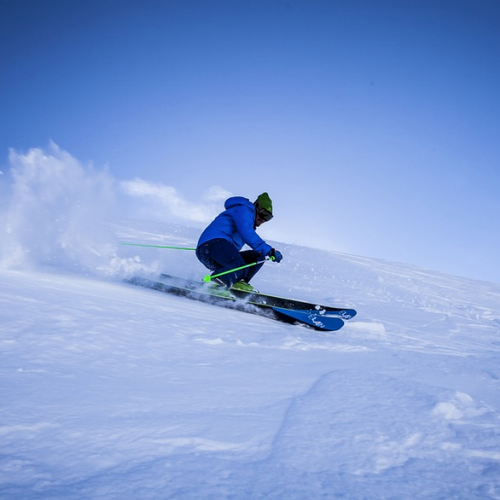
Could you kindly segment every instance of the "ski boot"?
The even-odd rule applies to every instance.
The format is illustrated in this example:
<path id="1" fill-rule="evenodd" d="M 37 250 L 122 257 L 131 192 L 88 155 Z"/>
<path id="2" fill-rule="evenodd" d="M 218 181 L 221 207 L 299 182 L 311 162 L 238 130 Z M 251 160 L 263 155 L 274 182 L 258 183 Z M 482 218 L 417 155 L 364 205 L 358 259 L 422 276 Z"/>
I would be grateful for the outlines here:
<path id="1" fill-rule="evenodd" d="M 215 297 L 219 297 L 223 298 L 234 299 L 234 297 L 229 290 L 223 281 L 216 278 L 211 281 L 211 282 L 208 286 L 208 293 Z"/>
<path id="2" fill-rule="evenodd" d="M 250 293 L 258 293 L 260 292 L 251 285 L 243 280 L 241 280 L 235 283 L 234 283 L 231 289 Z"/>

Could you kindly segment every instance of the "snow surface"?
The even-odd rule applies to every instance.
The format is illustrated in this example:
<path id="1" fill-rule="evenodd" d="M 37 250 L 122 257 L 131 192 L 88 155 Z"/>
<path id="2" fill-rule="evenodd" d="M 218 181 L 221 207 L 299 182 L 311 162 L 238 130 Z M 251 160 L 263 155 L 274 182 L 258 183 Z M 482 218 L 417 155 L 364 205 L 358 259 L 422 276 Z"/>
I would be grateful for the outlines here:
<path id="1" fill-rule="evenodd" d="M 0 218 L 4 229 L 0 252 L 0 500 L 332 499 L 500 499 L 500 285 L 443 275 L 401 264 L 276 243 L 284 256 L 282 264 L 267 263 L 254 280 L 255 286 L 271 293 L 357 309 L 359 314 L 337 333 L 324 333 L 129 285 L 122 278 L 136 274 L 150 277 L 161 271 L 192 278 L 206 274 L 192 252 L 119 246 L 120 241 L 193 246 L 198 229 L 149 221 L 122 220 L 98 225 L 96 216 L 106 179 L 93 184 L 88 177 L 40 174 L 43 158 L 18 166 L 13 194 Z M 80 169 L 62 162 L 73 173 Z"/>
<path id="2" fill-rule="evenodd" d="M 322 333 L 121 283 L 124 273 L 150 273 L 153 266 L 175 274 L 203 275 L 204 270 L 189 251 L 179 256 L 167 250 L 115 247 L 123 255 L 110 262 L 107 277 L 49 267 L 35 270 L 2 270 L 0 288 L 0 365 L 1 387 L 0 430 L 0 499 L 179 499 L 443 498 L 500 498 L 500 286 L 450 277 L 396 264 L 282 244 L 285 257 L 281 264 L 268 263 L 254 281 L 263 290 L 336 305 L 356 306 L 360 314 L 337 333 Z M 170 225 L 142 231 L 132 224 L 113 227 L 116 241 L 167 242 L 193 244 L 193 231 Z"/>

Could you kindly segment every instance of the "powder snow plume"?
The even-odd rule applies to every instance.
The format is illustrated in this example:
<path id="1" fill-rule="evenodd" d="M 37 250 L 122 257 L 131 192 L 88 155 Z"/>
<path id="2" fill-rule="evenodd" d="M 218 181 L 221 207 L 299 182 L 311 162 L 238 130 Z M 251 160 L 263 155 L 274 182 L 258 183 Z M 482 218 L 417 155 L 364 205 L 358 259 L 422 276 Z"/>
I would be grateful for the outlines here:
<path id="1" fill-rule="evenodd" d="M 4 268 L 20 269 L 35 268 L 41 266 L 55 266 L 81 272 L 98 272 L 102 274 L 113 274 L 128 262 L 116 256 L 116 245 L 103 222 L 111 220 L 116 214 L 117 206 L 115 181 L 107 172 L 83 165 L 68 153 L 51 142 L 47 150 L 32 148 L 26 154 L 10 149 L 9 160 L 11 168 L 12 184 L 6 200 L 3 200 L 0 216 L 2 239 L 0 250 L 0 266 Z"/>
<path id="2" fill-rule="evenodd" d="M 34 269 L 45 266 L 54 266 L 77 272 L 114 276 L 123 276 L 139 272 L 158 272 L 163 255 L 151 252 L 141 258 L 129 248 L 122 247 L 116 233 L 117 227 L 122 219 L 157 220 L 170 223 L 204 225 L 215 217 L 230 193 L 219 186 L 212 186 L 203 193 L 200 201 L 194 202 L 187 200 L 172 186 L 150 183 L 141 179 L 118 181 L 104 169 L 97 169 L 92 164 L 84 165 L 52 141 L 47 148 L 34 148 L 22 153 L 13 149 L 9 151 L 10 176 L 2 175 L 0 186 L 0 269 Z M 160 239 L 157 244 L 174 244 L 179 243 Z M 188 246 L 196 242 L 196 235 Z M 12 180 L 9 186 L 7 177 Z"/>

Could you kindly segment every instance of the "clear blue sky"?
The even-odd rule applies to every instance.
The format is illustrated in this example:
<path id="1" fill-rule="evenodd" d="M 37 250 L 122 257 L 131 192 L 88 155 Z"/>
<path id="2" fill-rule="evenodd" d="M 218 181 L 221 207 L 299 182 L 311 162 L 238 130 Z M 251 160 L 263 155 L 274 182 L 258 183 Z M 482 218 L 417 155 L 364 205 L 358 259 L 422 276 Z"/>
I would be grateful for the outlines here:
<path id="1" fill-rule="evenodd" d="M 266 189 L 274 200 L 276 217 L 268 234 L 289 242 L 416 264 L 456 275 L 500 281 L 500 44 L 500 2 L 496 0 L 402 0 L 398 1 L 238 0 L 225 1 L 5 0 L 0 3 L 0 170 L 7 169 L 8 148 L 24 151 L 33 147 L 45 147 L 51 140 L 83 162 L 92 161 L 96 167 L 107 165 L 116 179 L 142 179 L 171 186 L 194 204 L 213 185 L 251 198 Z"/>

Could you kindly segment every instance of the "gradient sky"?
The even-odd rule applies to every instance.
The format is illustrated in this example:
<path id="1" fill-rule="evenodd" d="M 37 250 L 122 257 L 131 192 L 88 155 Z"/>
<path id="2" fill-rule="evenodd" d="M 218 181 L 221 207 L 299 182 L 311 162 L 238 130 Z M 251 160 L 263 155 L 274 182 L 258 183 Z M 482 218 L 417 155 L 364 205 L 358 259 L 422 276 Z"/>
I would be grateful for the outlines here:
<path id="1" fill-rule="evenodd" d="M 274 200 L 276 217 L 263 233 L 266 238 L 409 263 L 452 274 L 500 282 L 500 35 L 500 2 L 496 0 L 402 0 L 398 1 L 238 0 L 162 0 L 4 0 L 0 2 L 0 170 L 8 174 L 8 150 L 25 151 L 54 142 L 80 160 L 104 167 L 118 180 L 138 178 L 172 187 L 195 204 L 212 185 L 251 198 L 266 190 Z"/>

